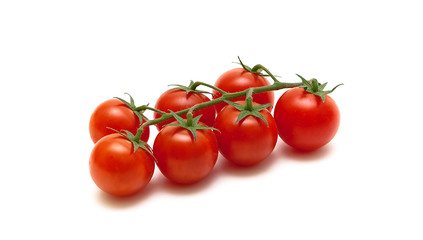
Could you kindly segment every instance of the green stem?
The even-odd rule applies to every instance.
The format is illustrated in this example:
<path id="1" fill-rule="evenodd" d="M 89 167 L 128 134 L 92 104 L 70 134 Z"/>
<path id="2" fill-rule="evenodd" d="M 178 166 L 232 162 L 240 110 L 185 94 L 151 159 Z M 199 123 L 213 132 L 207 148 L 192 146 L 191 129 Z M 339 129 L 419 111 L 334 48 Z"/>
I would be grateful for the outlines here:
<path id="1" fill-rule="evenodd" d="M 313 78 L 312 80 L 311 78 L 312 85 L 312 89 L 314 92 L 318 91 L 319 87 L 319 85 L 317 79 Z"/>
<path id="2" fill-rule="evenodd" d="M 138 143 L 139 143 L 139 142 L 141 138 L 141 136 L 143 132 L 143 128 L 142 126 L 138 128 L 137 131 L 136 135 L 134 137 L 134 141 Z"/>
<path id="3" fill-rule="evenodd" d="M 274 82 L 278 82 L 280 81 L 276 79 L 276 78 L 267 68 L 260 64 L 258 64 L 254 66 L 251 70 L 252 72 L 256 72 L 258 73 L 262 70 L 266 72 L 268 75 L 269 76 L 271 77 Z"/>
<path id="4" fill-rule="evenodd" d="M 187 114 L 187 124 L 188 126 L 192 126 L 193 113 L 192 113 L 194 109 L 195 108 L 190 108 Z"/>
<path id="5" fill-rule="evenodd" d="M 253 97 L 252 99 L 253 90 L 254 89 L 250 88 L 246 95 L 245 106 L 245 110 L 247 110 L 252 111 L 253 109 Z"/>
<path id="6" fill-rule="evenodd" d="M 288 83 L 276 81 L 271 85 L 247 89 L 243 91 L 232 93 L 224 93 L 221 97 L 214 99 L 210 101 L 195 105 L 191 108 L 179 111 L 174 113 L 180 116 L 186 114 L 190 111 L 197 111 L 217 104 L 222 102 L 226 100 L 230 100 L 236 98 L 246 96 L 249 91 L 251 91 L 255 94 L 271 91 L 280 90 L 280 89 L 298 87 L 304 84 L 302 82 L 294 83 Z M 142 124 L 140 128 L 147 126 L 152 125 L 163 122 L 172 118 L 173 118 L 172 113 L 164 113 L 161 117 L 153 120 L 149 120 Z"/>
<path id="7" fill-rule="evenodd" d="M 260 75 L 261 73 L 261 71 L 265 71 L 268 75 L 269 76 L 271 77 L 274 82 L 280 82 L 276 78 L 267 68 L 260 64 L 255 65 L 253 68 L 251 68 L 246 65 L 244 65 L 238 55 L 239 63 L 244 69 L 249 72 Z"/>
<path id="8" fill-rule="evenodd" d="M 197 87 L 201 85 L 208 87 L 219 92 L 223 94 L 227 93 L 226 92 L 214 86 L 200 81 L 197 81 L 195 82 L 191 84 L 190 84 L 189 88 L 193 90 L 196 90 Z"/>
<path id="9" fill-rule="evenodd" d="M 163 115 L 164 114 L 166 114 L 166 112 L 162 111 L 152 107 L 150 107 L 146 105 L 141 105 L 143 106 L 140 106 L 134 109 L 134 110 L 139 112 L 140 111 L 149 109 L 147 110 L 151 110 L 154 111 Z"/>

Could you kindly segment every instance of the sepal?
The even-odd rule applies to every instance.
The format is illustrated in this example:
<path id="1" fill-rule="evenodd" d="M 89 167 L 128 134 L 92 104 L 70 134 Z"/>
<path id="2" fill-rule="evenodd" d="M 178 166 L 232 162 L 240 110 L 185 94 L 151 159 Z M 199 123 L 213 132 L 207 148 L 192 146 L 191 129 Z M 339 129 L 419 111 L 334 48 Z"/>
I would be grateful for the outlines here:
<path id="1" fill-rule="evenodd" d="M 326 95 L 332 93 L 335 89 L 344 84 L 339 84 L 336 86 L 331 90 L 324 91 L 325 86 L 326 88 L 327 82 L 322 84 L 318 82 L 318 80 L 314 78 L 310 79 L 309 81 L 305 79 L 305 78 L 298 74 L 296 74 L 302 81 L 303 85 L 299 86 L 299 87 L 304 89 L 307 92 L 315 95 L 320 97 L 324 103 L 325 97 Z"/>

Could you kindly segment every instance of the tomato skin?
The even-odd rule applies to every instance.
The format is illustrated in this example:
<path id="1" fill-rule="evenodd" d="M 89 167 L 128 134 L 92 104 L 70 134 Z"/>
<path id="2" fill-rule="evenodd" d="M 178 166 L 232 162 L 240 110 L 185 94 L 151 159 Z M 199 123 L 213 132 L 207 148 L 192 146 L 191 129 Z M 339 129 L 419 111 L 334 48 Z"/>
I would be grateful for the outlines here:
<path id="1" fill-rule="evenodd" d="M 214 86 L 226 92 L 230 92 L 230 93 L 242 91 L 252 87 L 259 87 L 271 85 L 265 77 L 249 72 L 242 68 L 236 68 L 223 73 L 217 80 Z M 273 105 L 274 103 L 274 93 L 271 91 L 267 92 L 259 93 L 253 95 L 253 101 L 260 104 L 265 104 L 269 103 Z M 214 105 L 218 114 L 221 111 L 223 107 L 227 105 L 225 102 Z M 213 100 L 220 97 L 223 95 L 219 92 L 213 89 Z M 241 97 L 230 100 L 234 102 L 236 101 L 245 100 L 245 97 Z M 272 110 L 272 106 L 266 108 L 270 111 Z"/>
<path id="2" fill-rule="evenodd" d="M 89 128 L 91 139 L 95 143 L 103 137 L 116 132 L 108 128 L 112 128 L 118 131 L 125 130 L 129 131 L 135 135 L 140 124 L 139 118 L 126 104 L 121 101 L 117 99 L 109 99 L 98 105 L 92 114 L 90 119 Z M 143 127 L 143 133 L 141 137 L 141 141 L 147 142 L 149 137 L 149 127 Z M 145 119 L 142 120 L 145 122 Z"/>
<path id="3" fill-rule="evenodd" d="M 278 128 L 279 135 L 284 142 L 296 149 L 302 151 L 313 151 L 325 145 L 331 141 L 336 134 L 340 123 L 340 115 L 339 110 L 335 102 L 330 96 L 326 95 L 324 103 L 319 96 L 307 92 L 302 88 L 294 88 L 287 91 L 280 97 L 275 106 L 274 115 Z"/>
<path id="4" fill-rule="evenodd" d="M 272 152 L 277 142 L 278 135 L 276 123 L 271 114 L 266 108 L 259 112 L 264 116 L 267 121 L 269 126 L 261 119 L 250 115 L 236 123 L 240 111 L 230 105 L 228 105 L 222 109 L 217 116 L 214 127 L 220 131 L 215 131 L 215 133 L 219 147 L 219 151 L 225 158 L 231 162 L 241 166 L 251 166 L 259 163 L 268 157 Z M 236 102 L 244 105 L 244 101 L 240 101 Z"/>
<path id="5" fill-rule="evenodd" d="M 114 133 L 101 138 L 95 145 L 91 153 L 89 164 L 90 173 L 93 180 L 98 187 L 105 192 L 115 196 L 126 196 L 134 194 L 142 190 L 150 181 L 153 175 L 155 167 L 154 158 L 144 150 L 139 148 L 133 153 L 133 144 L 126 138 L 117 133 Z"/>
<path id="6" fill-rule="evenodd" d="M 193 184 L 205 178 L 212 170 L 217 160 L 218 154 L 218 147 L 216 138 L 212 130 L 208 129 L 202 130 L 197 130 L 196 142 L 194 139 L 190 131 L 184 128 L 177 126 L 165 126 L 159 133 L 156 138 L 153 147 L 153 151 L 157 161 L 157 165 L 163 175 L 173 182 L 180 184 Z"/>
<path id="7" fill-rule="evenodd" d="M 168 112 L 171 110 L 175 112 L 189 108 L 197 104 L 210 101 L 208 97 L 201 93 L 197 93 L 193 92 L 188 93 L 184 90 L 180 89 L 172 89 L 163 93 L 158 99 L 155 105 L 155 108 L 164 112 Z M 213 126 L 215 118 L 216 113 L 214 107 L 209 107 L 193 112 L 193 117 L 197 116 L 202 115 L 200 121 L 209 126 Z M 160 130 L 166 125 L 174 121 L 173 119 L 166 121 L 156 124 L 156 127 Z M 154 118 L 156 119 L 162 116 L 160 113 L 154 112 Z M 180 116 L 186 119 L 186 115 Z"/>

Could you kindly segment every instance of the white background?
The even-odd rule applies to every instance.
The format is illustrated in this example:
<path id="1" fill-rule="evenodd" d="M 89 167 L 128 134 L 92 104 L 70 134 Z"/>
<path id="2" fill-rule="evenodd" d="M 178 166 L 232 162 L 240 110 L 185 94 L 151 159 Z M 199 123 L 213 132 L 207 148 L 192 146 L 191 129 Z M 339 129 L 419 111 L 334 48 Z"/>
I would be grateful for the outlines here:
<path id="1" fill-rule="evenodd" d="M 290 1 L 184 1 L 22 1 L 17 0 L 0 2 L 0 149 L 0 239 L 324 239 L 423 239 L 423 208 L 422 117 L 423 17 L 419 1 Z M 101 192 L 89 177 L 88 160 L 93 145 L 88 132 L 89 115 L 100 102 L 116 96 L 125 97 L 124 92 L 130 92 L 138 105 L 149 103 L 153 105 L 160 94 L 172 83 L 187 84 L 191 79 L 212 83 L 225 71 L 235 67 L 238 55 L 250 66 L 261 63 L 287 82 L 297 82 L 296 72 L 307 78 L 316 78 L 332 87 L 339 83 L 346 84 L 331 94 L 341 110 L 341 125 L 337 135 L 329 145 L 311 154 L 295 153 L 280 140 L 272 156 L 260 165 L 246 169 L 233 167 L 220 157 L 212 174 L 200 184 L 184 187 L 169 184 L 157 169 L 151 182 L 143 192 L 127 199 L 116 199 Z M 157 131 L 152 128 L 151 144 Z"/>

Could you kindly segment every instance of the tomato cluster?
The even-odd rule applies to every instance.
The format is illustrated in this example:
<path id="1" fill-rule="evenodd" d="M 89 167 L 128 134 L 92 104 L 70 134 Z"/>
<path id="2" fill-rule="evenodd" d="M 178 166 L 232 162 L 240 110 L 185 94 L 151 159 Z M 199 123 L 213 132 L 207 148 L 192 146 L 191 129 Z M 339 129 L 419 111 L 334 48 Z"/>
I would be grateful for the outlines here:
<path id="1" fill-rule="evenodd" d="M 326 94 L 334 91 L 324 91 L 325 84 L 320 84 L 314 79 L 308 81 L 298 75 L 303 82 L 289 85 L 290 89 L 281 96 L 274 107 L 274 114 L 271 113 L 274 102 L 274 91 L 282 85 L 271 75 L 275 82 L 272 86 L 260 70 L 268 70 L 259 66 L 252 69 L 243 65 L 243 68 L 236 68 L 223 73 L 214 85 L 202 84 L 213 89 L 212 98 L 207 97 L 204 92 L 196 89 L 200 84 L 191 84 L 187 87 L 180 86 L 166 91 L 157 99 L 155 108 L 144 106 L 136 107 L 131 96 L 129 102 L 122 99 L 110 99 L 99 105 L 91 115 L 89 127 L 91 139 L 95 144 L 90 156 L 89 167 L 92 179 L 100 189 L 112 195 L 119 196 L 131 195 L 140 191 L 150 182 L 156 165 L 162 174 L 171 181 L 180 184 L 191 184 L 200 181 L 209 175 L 216 163 L 219 153 L 231 163 L 241 166 L 253 166 L 265 160 L 274 150 L 278 136 L 287 144 L 300 151 L 313 151 L 327 144 L 336 134 L 340 120 L 339 110 L 334 100 Z M 149 136 L 149 126 L 154 124 L 159 131 L 151 148 L 147 143 Z M 154 119 L 149 120 L 143 115 L 146 110 L 154 110 Z"/>

